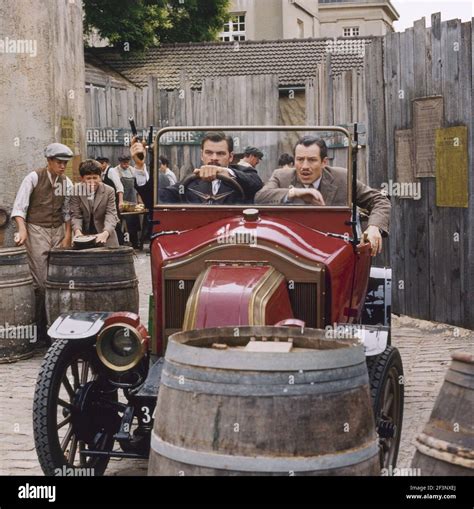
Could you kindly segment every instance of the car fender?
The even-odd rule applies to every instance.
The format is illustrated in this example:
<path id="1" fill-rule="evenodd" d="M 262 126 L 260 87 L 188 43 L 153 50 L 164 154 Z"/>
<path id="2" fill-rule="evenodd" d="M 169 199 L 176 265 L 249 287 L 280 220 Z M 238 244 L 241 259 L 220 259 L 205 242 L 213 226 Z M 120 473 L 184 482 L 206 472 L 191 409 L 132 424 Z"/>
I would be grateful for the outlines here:
<path id="1" fill-rule="evenodd" d="M 388 344 L 389 327 L 383 326 L 372 326 L 364 325 L 353 334 L 363 342 L 366 357 L 375 356 L 384 352 Z"/>
<path id="2" fill-rule="evenodd" d="M 48 330 L 48 335 L 54 340 L 58 339 L 77 340 L 86 339 L 96 337 L 104 325 L 105 321 L 112 313 L 108 312 L 77 312 L 73 313 L 63 314 L 57 318 Z"/>

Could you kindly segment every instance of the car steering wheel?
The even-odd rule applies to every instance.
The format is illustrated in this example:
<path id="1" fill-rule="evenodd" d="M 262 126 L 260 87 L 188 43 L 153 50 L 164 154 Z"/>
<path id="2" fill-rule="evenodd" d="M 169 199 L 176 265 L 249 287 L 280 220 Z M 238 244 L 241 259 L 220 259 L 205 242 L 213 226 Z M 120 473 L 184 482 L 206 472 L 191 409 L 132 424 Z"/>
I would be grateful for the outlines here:
<path id="1" fill-rule="evenodd" d="M 190 184 L 201 177 L 195 174 L 191 174 L 184 179 L 179 185 L 182 186 L 183 192 L 178 194 L 182 203 L 189 203 L 186 197 L 188 192 L 188 190 L 201 199 L 202 203 L 206 202 L 209 204 L 218 205 L 220 200 L 225 199 L 230 193 L 237 192 L 241 201 L 246 201 L 245 193 L 239 182 L 235 179 L 222 175 L 217 175 L 216 178 L 221 181 L 227 184 L 232 188 L 231 192 L 216 194 L 218 195 L 206 194 L 193 189 L 189 189 Z"/>

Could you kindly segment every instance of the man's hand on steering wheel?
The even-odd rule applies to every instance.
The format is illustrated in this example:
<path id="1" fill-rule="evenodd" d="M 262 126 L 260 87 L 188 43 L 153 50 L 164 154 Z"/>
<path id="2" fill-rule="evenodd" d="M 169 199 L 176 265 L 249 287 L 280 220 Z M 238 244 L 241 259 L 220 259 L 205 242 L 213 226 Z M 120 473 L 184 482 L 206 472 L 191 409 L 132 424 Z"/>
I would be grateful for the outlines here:
<path id="1" fill-rule="evenodd" d="M 205 165 L 200 168 L 194 170 L 194 174 L 198 176 L 202 180 L 209 182 L 211 182 L 216 179 L 218 175 L 220 175 L 229 178 L 233 178 L 233 175 L 229 172 L 227 168 L 220 167 L 211 165 Z"/>

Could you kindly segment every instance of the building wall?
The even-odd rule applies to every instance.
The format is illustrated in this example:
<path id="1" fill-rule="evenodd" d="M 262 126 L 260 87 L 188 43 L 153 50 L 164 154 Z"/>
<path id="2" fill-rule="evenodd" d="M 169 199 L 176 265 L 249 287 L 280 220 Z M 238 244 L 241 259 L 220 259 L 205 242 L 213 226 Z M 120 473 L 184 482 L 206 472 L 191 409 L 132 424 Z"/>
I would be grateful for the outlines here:
<path id="1" fill-rule="evenodd" d="M 0 206 L 10 211 L 20 183 L 27 173 L 46 164 L 43 152 L 46 145 L 54 141 L 61 141 L 61 117 L 73 118 L 74 131 L 71 142 L 78 159 L 85 154 L 84 63 L 82 36 L 82 3 L 65 0 L 37 0 L 33 9 L 30 0 L 19 0 L 15 2 L 0 2 L 0 39 L 21 40 L 31 41 L 31 48 L 37 50 L 30 53 L 0 53 L 1 72 L 0 77 L 0 132 L 2 159 L 0 170 Z M 12 227 L 5 236 L 5 245 L 12 245 Z"/>
<path id="2" fill-rule="evenodd" d="M 382 4 L 353 5 L 344 4 L 334 5 L 322 4 L 319 9 L 320 31 L 321 37 L 342 37 L 344 27 L 353 27 L 358 26 L 360 30 L 359 36 L 381 36 L 394 31 L 392 22 L 399 18 L 394 16 L 386 4 Z"/>
<path id="3" fill-rule="evenodd" d="M 317 0 L 296 0 L 292 2 L 288 0 L 282 0 L 283 26 L 283 38 L 286 39 L 300 38 L 319 37 L 318 5 Z M 303 33 L 301 36 L 298 21 L 301 21 L 303 26 Z"/>
<path id="4" fill-rule="evenodd" d="M 319 22 L 317 18 L 318 8 L 318 0 L 232 0 L 231 5 L 230 12 L 235 14 L 246 13 L 246 40 L 272 40 L 300 38 L 298 20 L 302 20 L 304 27 L 304 31 L 303 38 L 319 36 Z"/>

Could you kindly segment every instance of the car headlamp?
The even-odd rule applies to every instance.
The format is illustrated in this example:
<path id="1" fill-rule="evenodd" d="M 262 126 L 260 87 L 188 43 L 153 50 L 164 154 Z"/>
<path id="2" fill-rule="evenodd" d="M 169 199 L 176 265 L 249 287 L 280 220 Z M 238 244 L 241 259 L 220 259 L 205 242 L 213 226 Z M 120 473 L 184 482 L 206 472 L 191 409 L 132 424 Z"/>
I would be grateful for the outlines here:
<path id="1" fill-rule="evenodd" d="M 146 350 L 145 340 L 137 330 L 129 325 L 122 323 L 116 323 L 103 329 L 97 339 L 96 347 L 99 358 L 110 370 L 121 372 L 126 371 L 136 366 L 145 354 Z"/>

